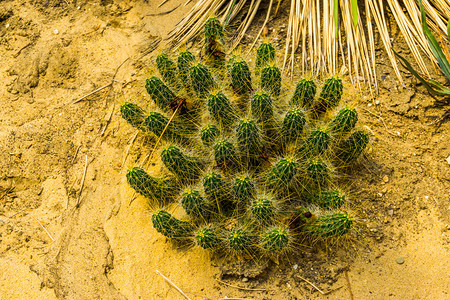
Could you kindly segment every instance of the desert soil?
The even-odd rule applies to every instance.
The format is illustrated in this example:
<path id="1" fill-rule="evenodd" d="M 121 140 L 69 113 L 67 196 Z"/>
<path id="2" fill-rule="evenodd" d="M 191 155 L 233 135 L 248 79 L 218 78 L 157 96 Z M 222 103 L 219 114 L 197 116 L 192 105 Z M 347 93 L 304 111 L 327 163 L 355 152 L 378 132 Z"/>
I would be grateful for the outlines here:
<path id="1" fill-rule="evenodd" d="M 138 133 L 120 117 L 119 105 L 125 101 L 150 102 L 143 87 L 144 79 L 155 72 L 153 60 L 157 52 L 167 47 L 163 40 L 192 5 L 180 6 L 171 13 L 157 16 L 151 15 L 173 9 L 185 1 L 171 0 L 158 9 L 159 1 L 118 1 L 2 0 L 0 4 L 0 108 L 0 299 L 184 299 L 179 293 L 168 285 L 156 270 L 168 277 L 192 299 L 244 298 L 249 299 L 450 299 L 449 254 L 450 230 L 450 123 L 438 125 L 435 121 L 448 109 L 433 98 L 405 72 L 406 88 L 399 84 L 380 46 L 377 52 L 380 87 L 378 96 L 363 87 L 353 88 L 347 79 L 344 102 L 354 104 L 359 110 L 361 121 L 371 133 L 371 144 L 353 171 L 352 196 L 360 212 L 361 224 L 358 228 L 358 239 L 339 247 L 319 245 L 300 251 L 277 263 L 273 261 L 256 261 L 253 266 L 228 263 L 199 248 L 185 249 L 171 243 L 152 228 L 147 202 L 143 197 L 135 197 L 125 180 L 125 171 L 150 152 L 148 137 Z M 287 15 L 284 2 L 279 16 L 270 21 L 270 39 L 276 42 L 283 38 Z M 75 103 L 77 99 L 111 83 L 113 84 Z M 324 296 L 303 279 L 309 281 L 328 294 Z M 255 34 L 255 27 L 245 42 Z"/>

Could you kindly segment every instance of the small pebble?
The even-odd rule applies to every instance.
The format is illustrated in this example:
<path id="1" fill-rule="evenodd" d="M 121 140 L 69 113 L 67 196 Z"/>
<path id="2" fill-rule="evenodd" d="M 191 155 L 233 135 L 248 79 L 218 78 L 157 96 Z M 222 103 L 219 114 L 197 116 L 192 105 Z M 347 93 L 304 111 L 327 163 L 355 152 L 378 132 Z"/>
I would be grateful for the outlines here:
<path id="1" fill-rule="evenodd" d="M 389 216 L 393 216 L 394 214 L 394 210 L 389 210 L 388 212 Z"/>
<path id="2" fill-rule="evenodd" d="M 446 161 L 447 161 L 449 165 L 450 163 L 450 156 L 448 157 L 447 157 Z"/>
<path id="3" fill-rule="evenodd" d="M 375 102 L 376 105 L 379 105 L 380 103 L 379 99 L 378 101 L 377 99 Z"/>
<path id="4" fill-rule="evenodd" d="M 389 178 L 386 174 L 383 178 L 383 180 L 386 184 L 389 180 Z"/>
<path id="5" fill-rule="evenodd" d="M 58 28 L 57 30 L 56 28 L 53 32 L 54 34 L 58 34 L 59 32 Z"/>
<path id="6" fill-rule="evenodd" d="M 297 270 L 298 269 L 298 265 L 296 263 L 293 267 L 294 270 Z"/>
<path id="7" fill-rule="evenodd" d="M 248 280 L 248 278 L 244 277 L 242 280 L 242 282 L 247 282 Z"/>
<path id="8" fill-rule="evenodd" d="M 403 264 L 405 261 L 404 257 L 400 257 L 396 259 L 396 263 L 399 264 Z"/>

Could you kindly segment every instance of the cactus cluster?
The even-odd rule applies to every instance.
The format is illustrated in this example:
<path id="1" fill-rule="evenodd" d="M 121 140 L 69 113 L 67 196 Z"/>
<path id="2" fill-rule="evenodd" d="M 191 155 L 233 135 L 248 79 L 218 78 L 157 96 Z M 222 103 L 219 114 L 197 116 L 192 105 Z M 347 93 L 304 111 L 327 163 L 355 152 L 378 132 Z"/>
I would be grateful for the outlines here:
<path id="1" fill-rule="evenodd" d="M 338 237 L 347 234 L 355 223 L 348 210 L 348 197 L 338 186 L 339 172 L 358 158 L 369 142 L 369 135 L 357 127 L 358 115 L 354 108 L 341 106 L 343 87 L 341 79 L 335 76 L 326 80 L 321 90 L 315 81 L 303 78 L 292 90 L 286 87 L 289 82 L 282 82 L 281 70 L 277 67 L 274 47 L 269 43 L 262 43 L 256 51 L 255 65 L 250 64 L 237 55 L 227 59 L 223 51 L 223 27 L 212 17 L 205 26 L 205 43 L 203 61 L 188 51 L 181 52 L 176 59 L 161 53 L 155 60 L 161 79 L 155 76 L 147 80 L 145 87 L 155 107 L 154 111 L 146 112 L 134 103 L 126 103 L 121 106 L 121 114 L 127 122 L 138 129 L 161 138 L 160 156 L 165 177 L 154 178 L 141 169 L 136 167 L 128 171 L 126 178 L 132 189 L 150 199 L 151 205 L 160 209 L 151 216 L 154 228 L 168 238 L 188 240 L 205 249 L 227 251 L 237 254 L 264 253 L 269 256 L 278 256 L 292 250 L 299 240 L 309 236 L 314 239 Z M 171 202 L 180 204 L 187 216 L 177 219 L 164 208 Z M 181 99 L 186 99 L 186 110 L 176 112 L 172 119 L 173 108 Z"/>

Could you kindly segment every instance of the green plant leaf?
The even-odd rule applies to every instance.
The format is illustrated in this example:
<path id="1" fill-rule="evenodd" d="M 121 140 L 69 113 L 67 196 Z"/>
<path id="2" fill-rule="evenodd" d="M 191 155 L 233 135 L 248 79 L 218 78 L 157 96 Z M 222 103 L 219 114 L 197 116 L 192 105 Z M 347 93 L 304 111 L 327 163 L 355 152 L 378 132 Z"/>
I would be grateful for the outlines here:
<path id="1" fill-rule="evenodd" d="M 435 56 L 438 61 L 439 66 L 446 77 L 450 80 L 450 65 L 441 48 L 435 37 L 434 37 L 429 29 L 429 28 L 426 21 L 426 17 L 423 5 L 421 0 L 419 0 L 419 5 L 421 10 L 422 26 L 424 32 L 428 39 L 429 44 L 434 56 Z"/>
<path id="2" fill-rule="evenodd" d="M 353 21 L 355 28 L 357 27 L 358 23 L 358 5 L 357 0 L 351 0 L 351 5 L 352 11 Z"/>
<path id="3" fill-rule="evenodd" d="M 418 74 L 408 61 L 394 50 L 393 49 L 394 54 L 401 60 L 412 74 L 423 84 L 430 93 L 434 95 L 445 96 L 450 96 L 450 89 L 433 80 L 426 80 Z M 432 87 L 434 86 L 435 88 Z"/>
<path id="4" fill-rule="evenodd" d="M 447 25 L 447 37 L 450 42 L 450 20 L 449 18 Z"/>

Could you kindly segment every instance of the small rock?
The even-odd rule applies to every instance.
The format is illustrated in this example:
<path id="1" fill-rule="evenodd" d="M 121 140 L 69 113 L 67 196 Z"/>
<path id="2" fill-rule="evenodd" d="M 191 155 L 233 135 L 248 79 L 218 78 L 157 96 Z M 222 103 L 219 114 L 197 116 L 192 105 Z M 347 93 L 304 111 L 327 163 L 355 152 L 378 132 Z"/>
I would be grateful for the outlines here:
<path id="1" fill-rule="evenodd" d="M 396 259 L 396 263 L 399 264 L 403 264 L 405 261 L 404 257 L 400 257 Z"/>
<path id="2" fill-rule="evenodd" d="M 298 264 L 295 264 L 293 267 L 294 270 L 297 270 L 298 268 Z"/>
<path id="3" fill-rule="evenodd" d="M 389 210 L 388 212 L 389 216 L 393 216 L 394 214 L 394 210 Z"/>
<path id="4" fill-rule="evenodd" d="M 447 161 L 449 165 L 450 163 L 450 156 L 448 157 L 447 157 L 446 161 Z"/>
<path id="5" fill-rule="evenodd" d="M 57 29 L 56 28 L 53 32 L 55 35 L 59 33 L 59 30 Z"/>
<path id="6" fill-rule="evenodd" d="M 386 174 L 383 178 L 383 180 L 386 184 L 387 183 L 389 182 L 389 178 Z"/>
<path id="7" fill-rule="evenodd" d="M 247 282 L 248 280 L 247 276 L 246 278 L 245 276 L 242 280 L 242 282 Z"/>

